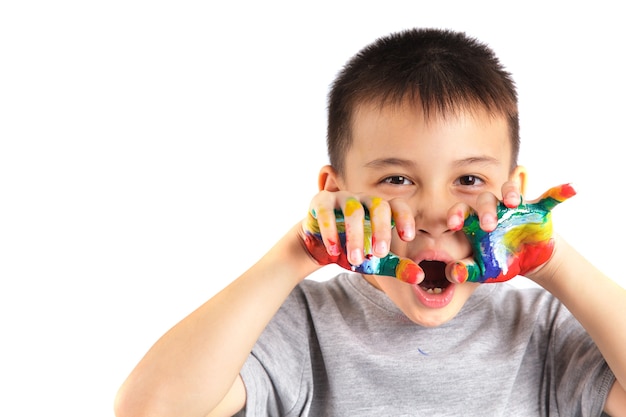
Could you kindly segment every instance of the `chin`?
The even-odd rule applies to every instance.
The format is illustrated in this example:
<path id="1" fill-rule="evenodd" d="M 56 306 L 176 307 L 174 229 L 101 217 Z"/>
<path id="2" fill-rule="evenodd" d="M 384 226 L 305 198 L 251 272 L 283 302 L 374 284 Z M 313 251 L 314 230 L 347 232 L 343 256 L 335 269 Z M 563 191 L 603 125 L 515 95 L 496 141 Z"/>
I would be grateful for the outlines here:
<path id="1" fill-rule="evenodd" d="M 377 287 L 387 294 L 387 295 L 409 320 L 421 326 L 428 327 L 436 327 L 446 323 L 453 319 L 459 312 L 473 293 L 479 284 L 473 283 L 454 284 L 450 283 L 439 291 L 432 291 L 423 285 L 412 285 L 393 279 L 383 277 L 383 279 L 377 279 Z"/>
<path id="2" fill-rule="evenodd" d="M 449 307 L 435 311 L 430 310 L 424 311 L 407 312 L 401 308 L 409 320 L 418 325 L 432 328 L 437 327 L 446 323 L 453 319 L 461 309 L 454 309 L 449 306 Z"/>

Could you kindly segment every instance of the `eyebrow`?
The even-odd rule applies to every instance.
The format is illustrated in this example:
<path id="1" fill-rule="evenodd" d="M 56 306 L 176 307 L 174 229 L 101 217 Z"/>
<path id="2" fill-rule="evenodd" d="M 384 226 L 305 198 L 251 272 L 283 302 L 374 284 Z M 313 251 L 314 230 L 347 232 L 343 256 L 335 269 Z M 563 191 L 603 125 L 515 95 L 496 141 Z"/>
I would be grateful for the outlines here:
<path id="1" fill-rule="evenodd" d="M 410 168 L 415 167 L 416 164 L 410 160 L 399 158 L 392 157 L 390 158 L 382 158 L 373 160 L 365 164 L 365 167 L 370 168 L 376 168 L 392 166 L 400 166 L 406 168 Z"/>
<path id="2" fill-rule="evenodd" d="M 470 157 L 454 161 L 454 165 L 458 167 L 462 167 L 464 166 L 476 164 L 487 165 L 500 165 L 501 161 L 493 157 L 487 156 L 473 156 L 475 157 Z"/>
<path id="3" fill-rule="evenodd" d="M 365 168 L 376 168 L 393 166 L 397 166 L 405 168 L 414 168 L 416 165 L 413 161 L 401 158 L 389 157 L 391 158 L 382 158 L 373 160 L 365 164 Z M 473 156 L 453 161 L 453 166 L 460 167 L 477 164 L 484 165 L 500 165 L 501 163 L 497 158 L 484 155 L 479 156 Z"/>

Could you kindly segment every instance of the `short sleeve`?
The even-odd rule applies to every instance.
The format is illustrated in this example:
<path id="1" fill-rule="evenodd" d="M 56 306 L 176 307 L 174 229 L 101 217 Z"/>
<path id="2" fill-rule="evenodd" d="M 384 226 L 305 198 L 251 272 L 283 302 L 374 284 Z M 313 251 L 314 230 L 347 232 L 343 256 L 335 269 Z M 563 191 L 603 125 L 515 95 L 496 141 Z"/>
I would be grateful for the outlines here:
<path id="1" fill-rule="evenodd" d="M 251 352 L 240 373 L 246 389 L 246 407 L 239 415 L 249 417 L 274 415 L 287 416 L 293 414 L 300 415 L 304 401 L 301 396 L 303 386 L 310 385 L 310 381 L 305 380 L 310 374 L 310 333 L 311 325 L 301 291 L 296 287 L 267 326 Z"/>
<path id="2" fill-rule="evenodd" d="M 558 316 L 553 328 L 550 346 L 545 367 L 545 374 L 544 381 L 552 381 L 543 392 L 551 398 L 545 403 L 550 405 L 551 410 L 555 415 L 578 416 L 600 416 L 609 391 L 615 379 L 614 375 L 595 344 L 578 321 L 568 313 Z"/>

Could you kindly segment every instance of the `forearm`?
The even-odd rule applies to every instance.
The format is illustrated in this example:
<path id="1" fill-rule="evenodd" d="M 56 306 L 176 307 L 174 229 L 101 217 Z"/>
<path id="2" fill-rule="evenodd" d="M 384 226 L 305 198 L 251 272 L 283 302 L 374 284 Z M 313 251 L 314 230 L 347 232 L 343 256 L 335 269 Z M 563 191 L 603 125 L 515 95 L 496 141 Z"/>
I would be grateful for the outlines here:
<path id="1" fill-rule="evenodd" d="M 624 351 L 626 344 L 626 290 L 601 272 L 561 238 L 557 237 L 558 241 L 552 258 L 546 266 L 533 279 L 561 300 L 587 331 L 598 347 L 622 387 L 626 387 L 626 355 Z"/>
<path id="2" fill-rule="evenodd" d="M 241 276 L 167 332 L 150 350 L 133 371 L 120 391 L 118 402 L 124 404 L 118 406 L 134 416 L 143 415 L 170 415 L 183 416 L 205 415 L 222 400 L 233 383 L 256 341 L 266 326 L 295 285 L 316 269 L 316 265 L 310 260 L 302 249 L 296 233 L 289 233 L 260 260 Z"/>

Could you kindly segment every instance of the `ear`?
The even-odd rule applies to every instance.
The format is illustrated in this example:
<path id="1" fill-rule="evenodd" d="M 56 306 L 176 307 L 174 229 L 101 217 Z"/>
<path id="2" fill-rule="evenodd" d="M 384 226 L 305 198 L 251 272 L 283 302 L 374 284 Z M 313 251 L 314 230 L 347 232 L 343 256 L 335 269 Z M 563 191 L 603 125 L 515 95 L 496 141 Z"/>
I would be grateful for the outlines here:
<path id="1" fill-rule="evenodd" d="M 509 180 L 515 182 L 519 185 L 522 195 L 525 195 L 526 191 L 527 179 L 527 171 L 525 167 L 518 165 L 510 174 Z"/>
<path id="2" fill-rule="evenodd" d="M 337 172 L 333 167 L 329 165 L 324 165 L 321 169 L 318 176 L 318 187 L 320 191 L 324 190 L 329 191 L 339 191 L 340 189 L 341 180 Z"/>

